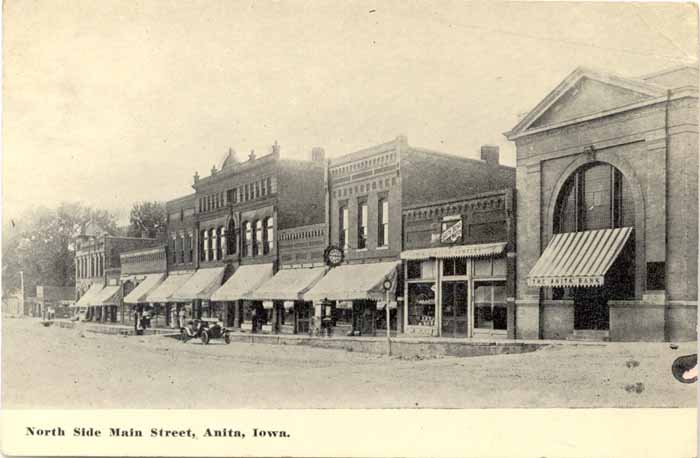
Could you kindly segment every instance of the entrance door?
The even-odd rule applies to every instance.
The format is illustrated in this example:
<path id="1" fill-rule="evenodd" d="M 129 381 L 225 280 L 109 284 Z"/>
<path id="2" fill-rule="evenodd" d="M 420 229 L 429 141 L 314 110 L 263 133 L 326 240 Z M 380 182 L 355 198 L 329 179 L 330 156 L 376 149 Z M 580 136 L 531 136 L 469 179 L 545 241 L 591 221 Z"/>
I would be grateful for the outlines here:
<path id="1" fill-rule="evenodd" d="M 449 337 L 466 337 L 468 334 L 468 290 L 466 281 L 442 281 L 442 336 Z"/>
<path id="2" fill-rule="evenodd" d="M 589 288 L 575 288 L 574 295 L 574 330 L 609 330 L 609 308 L 606 295 L 602 287 L 591 287 Z"/>

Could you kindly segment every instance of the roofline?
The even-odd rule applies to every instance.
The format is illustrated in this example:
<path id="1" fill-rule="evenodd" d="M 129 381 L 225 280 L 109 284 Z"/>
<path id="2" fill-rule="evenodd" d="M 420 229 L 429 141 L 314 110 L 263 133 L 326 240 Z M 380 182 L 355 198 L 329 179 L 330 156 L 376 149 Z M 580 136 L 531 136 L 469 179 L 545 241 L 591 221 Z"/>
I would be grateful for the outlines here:
<path id="1" fill-rule="evenodd" d="M 696 65 L 684 64 L 680 64 L 661 70 L 652 73 L 646 74 L 636 77 L 636 78 L 640 79 L 644 79 L 651 78 L 662 75 L 678 71 L 684 69 L 688 69 L 695 70 L 696 72 L 700 71 L 697 66 L 697 61 Z"/>
<path id="2" fill-rule="evenodd" d="M 426 148 L 416 147 L 410 147 L 408 151 L 415 151 L 421 153 L 443 157 L 451 159 L 456 159 L 462 161 L 469 161 L 478 163 L 482 165 L 486 165 L 488 164 L 485 160 L 481 159 L 463 156 L 452 153 L 448 153 L 432 150 Z M 499 163 L 496 167 L 515 170 L 515 167 L 505 165 Z M 487 145 L 490 146 L 495 146 L 493 145 Z"/>
<path id="3" fill-rule="evenodd" d="M 347 163 L 377 154 L 396 147 L 397 145 L 402 144 L 407 145 L 406 137 L 402 136 L 398 136 L 398 137 L 390 141 L 375 145 L 351 152 L 340 155 L 340 156 L 328 158 L 329 163 L 329 167 L 339 166 Z"/>
<path id="4" fill-rule="evenodd" d="M 500 195 L 514 194 L 515 189 L 513 186 L 499 189 L 470 195 L 466 196 L 442 200 L 438 200 L 420 204 L 406 205 L 402 207 L 402 213 L 408 211 L 434 206 L 447 204 L 455 202 L 460 202 L 485 198 Z"/>

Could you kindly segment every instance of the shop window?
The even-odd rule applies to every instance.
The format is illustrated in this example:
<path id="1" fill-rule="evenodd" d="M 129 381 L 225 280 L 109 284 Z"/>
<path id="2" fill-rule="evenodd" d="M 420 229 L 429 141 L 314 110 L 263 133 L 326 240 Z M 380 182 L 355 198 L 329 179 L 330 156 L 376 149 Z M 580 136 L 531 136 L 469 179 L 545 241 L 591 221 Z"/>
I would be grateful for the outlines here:
<path id="1" fill-rule="evenodd" d="M 467 258 L 452 258 L 450 259 L 443 259 L 443 276 L 465 276 L 467 273 Z"/>
<path id="2" fill-rule="evenodd" d="M 648 262 L 647 265 L 647 275 L 646 290 L 666 290 L 665 273 L 665 262 Z"/>
<path id="3" fill-rule="evenodd" d="M 414 326 L 423 326 L 432 327 L 435 323 L 435 299 L 434 283 L 408 283 L 408 324 Z"/>
<path id="4" fill-rule="evenodd" d="M 493 277 L 505 277 L 507 272 L 507 268 L 506 257 L 502 256 L 501 257 L 493 258 Z"/>
<path id="5" fill-rule="evenodd" d="M 384 247 L 389 245 L 389 204 L 387 198 L 381 198 L 378 202 L 378 246 Z"/>
<path id="6" fill-rule="evenodd" d="M 358 231 L 357 238 L 358 236 L 357 247 L 358 249 L 362 249 L 367 248 L 367 236 L 368 214 L 368 205 L 366 200 L 358 202 Z"/>
<path id="7" fill-rule="evenodd" d="M 505 282 L 487 282 L 485 283 L 476 283 L 474 291 L 474 330 L 507 330 L 507 306 L 505 298 Z"/>
<path id="8" fill-rule="evenodd" d="M 488 278 L 493 276 L 493 271 L 492 258 L 480 258 L 474 260 L 474 276 L 477 277 Z"/>
<path id="9" fill-rule="evenodd" d="M 227 243 L 227 254 L 231 255 L 236 253 L 237 246 L 236 239 L 236 227 L 235 223 L 233 219 L 231 219 L 228 224 L 226 241 Z"/>
<path id="10" fill-rule="evenodd" d="M 407 261 L 407 277 L 409 280 L 414 279 L 422 279 L 421 261 Z"/>

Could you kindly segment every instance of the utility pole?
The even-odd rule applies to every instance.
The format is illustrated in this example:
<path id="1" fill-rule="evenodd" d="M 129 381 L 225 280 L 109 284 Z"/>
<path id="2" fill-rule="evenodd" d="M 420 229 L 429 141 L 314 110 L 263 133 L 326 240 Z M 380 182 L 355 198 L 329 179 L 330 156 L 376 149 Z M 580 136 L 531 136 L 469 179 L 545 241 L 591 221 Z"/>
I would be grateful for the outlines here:
<path id="1" fill-rule="evenodd" d="M 385 291 L 385 302 L 386 324 L 387 353 L 387 356 L 391 356 L 391 348 L 390 311 L 390 307 L 389 303 L 390 297 L 390 291 L 393 283 L 391 277 L 386 277 L 383 283 L 383 287 Z"/>
<path id="2" fill-rule="evenodd" d="M 20 315 L 24 315 L 25 313 L 25 297 L 24 282 L 24 278 L 23 271 L 19 271 L 20 279 Z"/>

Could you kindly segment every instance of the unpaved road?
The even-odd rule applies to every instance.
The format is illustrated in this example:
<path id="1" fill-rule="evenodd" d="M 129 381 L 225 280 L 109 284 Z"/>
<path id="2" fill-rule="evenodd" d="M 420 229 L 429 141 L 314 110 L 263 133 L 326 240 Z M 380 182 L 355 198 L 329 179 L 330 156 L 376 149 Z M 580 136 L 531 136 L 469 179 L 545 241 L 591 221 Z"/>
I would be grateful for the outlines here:
<path id="1" fill-rule="evenodd" d="M 410 407 L 451 408 L 574 407 L 695 407 L 695 386 L 677 383 L 669 372 L 674 357 L 696 352 L 694 343 L 682 343 L 677 351 L 670 349 L 668 343 L 616 343 L 591 346 L 577 345 L 552 346 L 533 353 L 465 358 L 450 357 L 422 360 L 389 359 L 382 356 L 296 346 L 234 343 L 228 345 L 218 342 L 205 346 L 193 341 L 185 344 L 163 336 L 129 337 L 101 335 L 54 327 L 43 327 L 37 320 L 4 318 L 3 322 L 2 351 L 2 401 L 5 408 L 383 408 Z"/>

